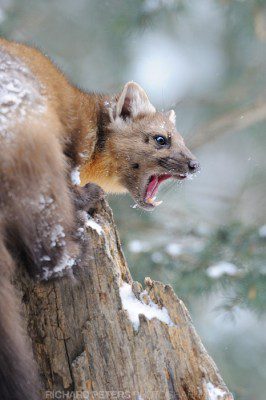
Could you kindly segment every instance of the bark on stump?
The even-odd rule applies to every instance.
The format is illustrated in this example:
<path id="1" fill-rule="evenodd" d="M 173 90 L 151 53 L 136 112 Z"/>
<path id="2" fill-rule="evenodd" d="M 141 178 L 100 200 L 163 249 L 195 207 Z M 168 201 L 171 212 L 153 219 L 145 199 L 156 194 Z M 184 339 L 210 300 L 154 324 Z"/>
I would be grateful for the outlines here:
<path id="1" fill-rule="evenodd" d="M 145 288 L 151 300 L 159 306 L 167 308 L 173 327 L 154 318 L 150 320 L 143 315 L 139 315 L 140 323 L 138 330 L 134 329 L 128 314 L 123 308 L 119 288 L 124 281 L 130 283 L 137 298 L 143 290 L 139 283 L 133 282 L 121 249 L 121 246 L 109 205 L 104 201 L 85 230 L 83 239 L 85 249 L 84 266 L 75 270 L 75 280 L 65 277 L 44 283 L 34 284 L 21 269 L 18 273 L 15 282 L 21 294 L 23 309 L 23 314 L 45 390 L 42 394 L 43 399 L 87 398 L 92 399 L 177 400 L 233 400 L 213 361 L 207 353 L 193 326 L 190 316 L 184 304 L 175 294 L 170 286 L 146 278 Z"/>

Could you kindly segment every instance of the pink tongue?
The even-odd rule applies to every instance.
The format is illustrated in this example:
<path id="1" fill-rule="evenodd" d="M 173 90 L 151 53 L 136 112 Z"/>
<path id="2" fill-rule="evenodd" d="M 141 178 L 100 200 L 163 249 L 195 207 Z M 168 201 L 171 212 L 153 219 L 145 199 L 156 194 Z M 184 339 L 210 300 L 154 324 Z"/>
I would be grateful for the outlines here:
<path id="1" fill-rule="evenodd" d="M 152 177 L 147 189 L 145 200 L 152 198 L 157 194 L 159 186 L 160 183 L 172 177 L 171 176 L 170 174 L 164 174 L 166 175 L 156 176 L 152 176 Z"/>
<path id="2" fill-rule="evenodd" d="M 158 190 L 159 183 L 158 181 L 158 177 L 154 176 L 152 176 L 151 180 L 148 186 L 146 194 L 146 199 L 147 199 L 151 198 L 155 196 Z"/>
<path id="3" fill-rule="evenodd" d="M 165 180 L 166 180 L 172 177 L 171 176 L 170 174 L 166 174 L 164 175 L 159 176 L 158 182 L 159 184 Z"/>

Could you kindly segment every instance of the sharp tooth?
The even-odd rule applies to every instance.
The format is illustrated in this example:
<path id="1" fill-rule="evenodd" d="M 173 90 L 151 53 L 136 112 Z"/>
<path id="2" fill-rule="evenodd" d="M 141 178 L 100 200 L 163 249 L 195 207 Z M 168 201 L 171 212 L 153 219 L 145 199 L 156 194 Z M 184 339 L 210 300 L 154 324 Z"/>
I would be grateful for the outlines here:
<path id="1" fill-rule="evenodd" d="M 151 204 L 156 207 L 158 206 L 163 202 L 161 201 L 157 201 L 156 203 L 155 199 L 156 197 L 152 198 L 149 198 L 145 201 L 149 204 Z"/>
<path id="2" fill-rule="evenodd" d="M 157 201 L 156 203 L 155 199 L 156 201 L 156 196 L 152 197 L 150 197 L 146 199 L 146 203 L 153 205 L 155 207 L 159 206 L 162 202 L 163 201 Z"/>
<path id="3" fill-rule="evenodd" d="M 154 203 L 153 198 L 149 197 L 146 201 L 147 203 L 152 204 Z"/>

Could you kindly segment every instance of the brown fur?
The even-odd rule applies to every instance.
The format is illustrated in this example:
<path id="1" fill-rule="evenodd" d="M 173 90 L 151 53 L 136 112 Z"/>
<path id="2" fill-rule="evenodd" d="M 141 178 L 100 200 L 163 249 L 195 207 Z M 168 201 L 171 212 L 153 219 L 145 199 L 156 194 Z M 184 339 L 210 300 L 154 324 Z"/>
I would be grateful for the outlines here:
<path id="1" fill-rule="evenodd" d="M 127 83 L 120 94 L 113 97 L 84 92 L 73 86 L 48 58 L 35 49 L 24 45 L 0 39 L 0 226 L 0 266 L 2 275 L 0 289 L 0 325 L 1 329 L 0 356 L 0 387 L 1 399 L 31 400 L 39 398 L 36 392 L 36 374 L 30 372 L 34 361 L 28 361 L 28 351 L 26 343 L 21 334 L 16 302 L 10 280 L 16 258 L 23 260 L 28 271 L 33 277 L 49 279 L 72 267 L 80 252 L 79 244 L 75 236 L 76 225 L 75 204 L 87 211 L 101 193 L 96 187 L 87 183 L 96 183 L 109 192 L 129 192 L 140 206 L 148 209 L 153 207 L 145 201 L 145 190 L 152 174 L 170 174 L 176 177 L 189 171 L 189 162 L 194 158 L 184 144 L 182 137 L 176 132 L 173 112 L 167 113 L 156 112 L 143 89 L 134 83 Z M 70 179 L 70 170 L 79 167 L 82 188 L 74 187 Z M 167 146 L 159 147 L 154 135 L 164 135 L 169 141 Z"/>

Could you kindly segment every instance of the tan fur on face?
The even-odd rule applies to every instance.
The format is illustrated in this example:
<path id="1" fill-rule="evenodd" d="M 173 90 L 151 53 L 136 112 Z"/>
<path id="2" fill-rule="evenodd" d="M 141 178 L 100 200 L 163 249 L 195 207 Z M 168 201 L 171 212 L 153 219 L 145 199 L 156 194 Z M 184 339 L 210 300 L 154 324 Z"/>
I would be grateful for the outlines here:
<path id="1" fill-rule="evenodd" d="M 110 115 L 104 128 L 105 141 L 103 151 L 95 154 L 93 158 L 84 163 L 80 169 L 81 185 L 91 182 L 97 183 L 106 191 L 112 193 L 124 193 L 129 191 L 136 201 L 142 198 L 149 177 L 154 174 L 159 175 L 171 172 L 186 173 L 188 168 L 188 160 L 194 158 L 186 147 L 182 137 L 175 129 L 175 114 L 173 110 L 165 113 L 156 112 L 144 91 L 136 83 L 127 83 L 118 100 L 103 110 Z M 165 137 L 170 141 L 170 146 L 159 150 L 154 139 L 156 135 Z M 176 166 L 167 169 L 160 166 L 160 159 L 167 159 L 176 160 Z M 130 98 L 132 102 L 132 107 L 129 106 Z"/>
<path id="2" fill-rule="evenodd" d="M 119 192 L 129 191 L 133 197 L 140 205 L 144 206 L 145 191 L 151 175 L 171 174 L 172 175 L 185 174 L 189 171 L 188 162 L 195 159 L 185 145 L 182 137 L 175 128 L 175 114 L 173 110 L 165 113 L 155 111 L 143 89 L 136 84 L 132 82 L 125 85 L 124 89 L 116 101 L 111 103 L 108 112 L 110 119 L 105 126 L 105 143 L 103 152 L 91 160 L 86 167 L 82 168 L 83 184 L 88 178 L 101 185 L 109 192 Z M 160 149 L 155 140 L 156 136 L 164 136 L 170 144 Z M 98 170 L 104 171 L 104 177 L 99 175 Z"/>

